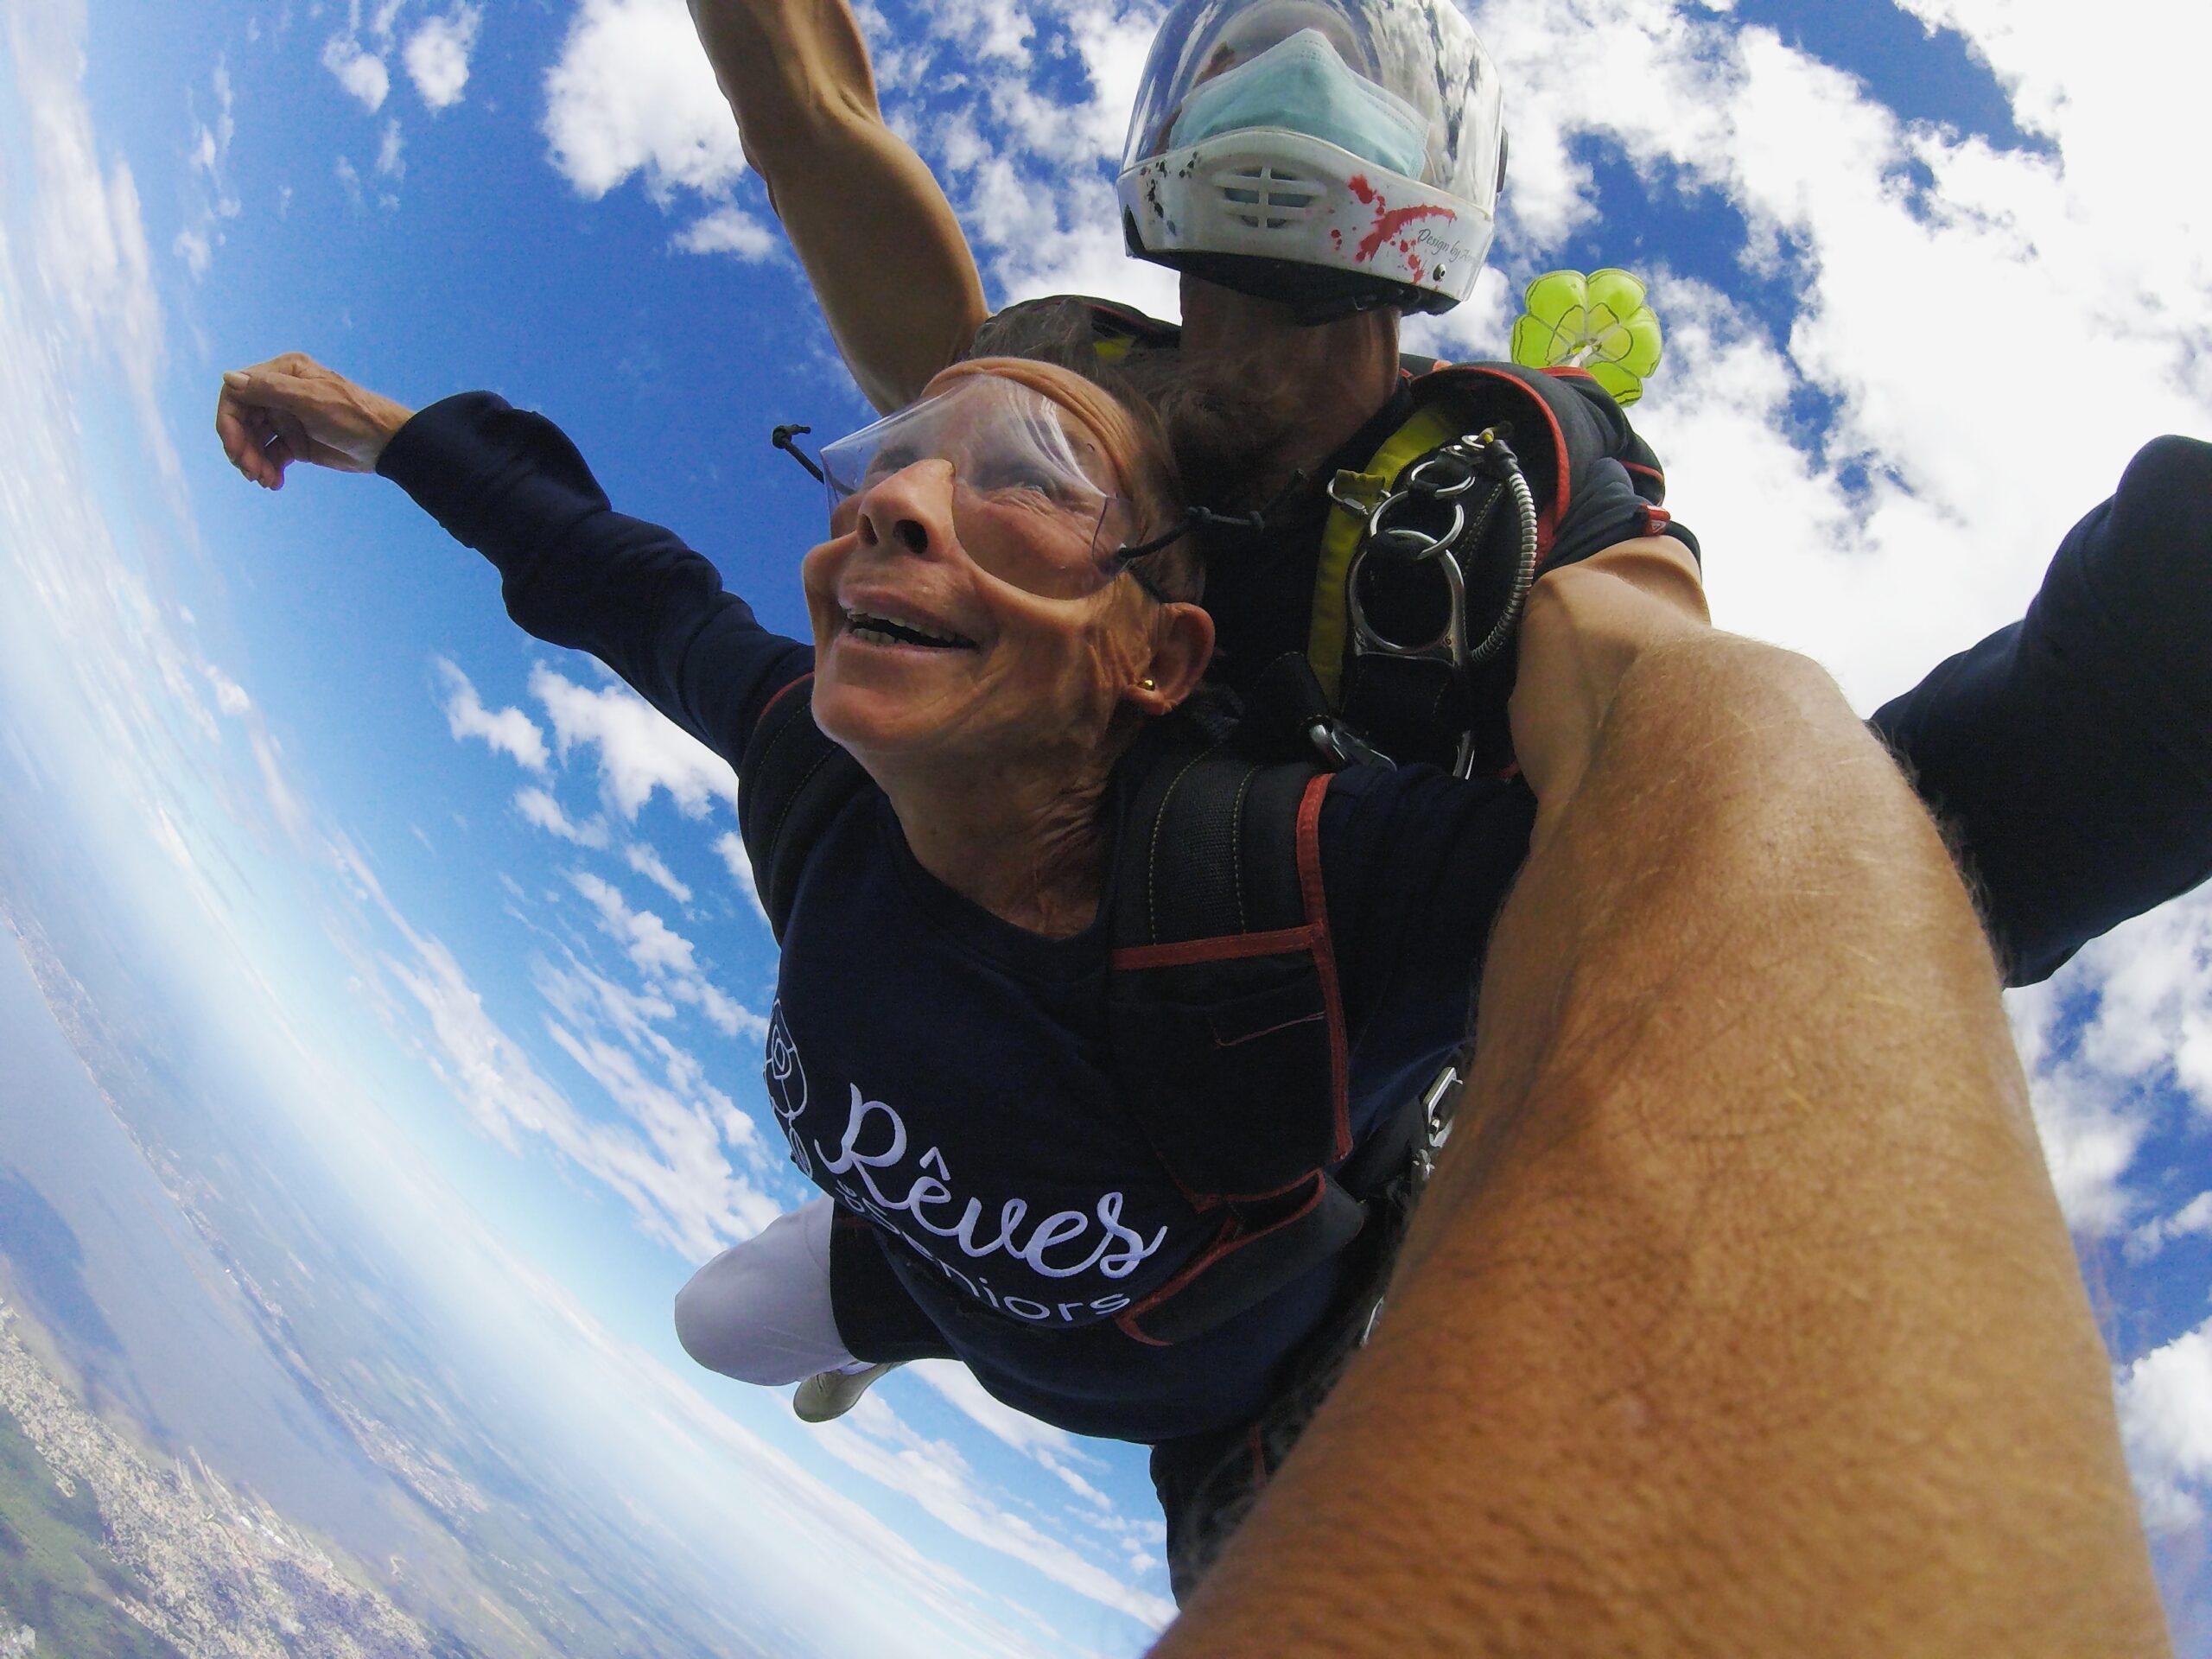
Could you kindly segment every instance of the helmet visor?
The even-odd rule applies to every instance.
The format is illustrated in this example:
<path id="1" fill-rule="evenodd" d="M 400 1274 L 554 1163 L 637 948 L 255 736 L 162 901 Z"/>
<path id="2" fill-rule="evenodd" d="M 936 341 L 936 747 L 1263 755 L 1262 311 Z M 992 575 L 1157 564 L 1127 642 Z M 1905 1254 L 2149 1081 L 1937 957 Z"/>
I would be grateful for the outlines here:
<path id="1" fill-rule="evenodd" d="M 1121 550 L 1135 538 L 1139 515 L 1120 492 L 1108 458 L 1081 423 L 1038 391 L 989 374 L 977 374 L 822 448 L 821 461 L 830 492 L 833 530 L 849 529 L 868 490 L 906 470 L 920 465 L 943 465 L 950 472 L 953 530 L 968 557 L 989 575 L 1042 598 L 1081 598 L 1097 592 L 1123 572 Z"/>
<path id="2" fill-rule="evenodd" d="M 1181 0 L 1156 35 L 1132 117 L 1122 165 L 1124 172 L 1154 156 L 1233 131 L 1284 130 L 1327 141 L 1380 168 L 1488 210 L 1496 199 L 1503 105 L 1496 71 L 1467 22 L 1450 0 Z"/>

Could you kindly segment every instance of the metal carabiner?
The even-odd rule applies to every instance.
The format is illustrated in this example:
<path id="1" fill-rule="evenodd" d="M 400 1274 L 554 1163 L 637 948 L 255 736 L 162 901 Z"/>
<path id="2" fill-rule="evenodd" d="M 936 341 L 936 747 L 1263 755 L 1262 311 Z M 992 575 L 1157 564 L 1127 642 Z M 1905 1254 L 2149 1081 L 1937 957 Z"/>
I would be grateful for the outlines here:
<path id="1" fill-rule="evenodd" d="M 1377 654 L 1402 660 L 1440 661 L 1459 669 L 1466 665 L 1465 615 L 1466 603 L 1465 578 L 1455 556 L 1436 560 L 1434 566 L 1443 578 L 1447 597 L 1447 619 L 1442 630 L 1427 642 L 1411 643 L 1389 639 L 1373 626 L 1361 596 L 1360 572 L 1375 549 L 1364 545 L 1354 559 L 1346 576 L 1347 609 L 1353 627 L 1355 655 Z M 1439 548 L 1417 556 L 1423 562 L 1433 558 Z"/>

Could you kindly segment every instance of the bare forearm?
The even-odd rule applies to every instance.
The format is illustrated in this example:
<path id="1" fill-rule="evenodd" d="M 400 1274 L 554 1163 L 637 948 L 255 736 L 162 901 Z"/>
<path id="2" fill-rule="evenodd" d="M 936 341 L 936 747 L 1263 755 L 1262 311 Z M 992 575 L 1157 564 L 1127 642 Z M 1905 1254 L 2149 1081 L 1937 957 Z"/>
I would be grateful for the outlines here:
<path id="1" fill-rule="evenodd" d="M 1502 916 L 1485 974 L 1471 1108 L 1417 1219 L 1380 1330 L 1160 1653 L 2158 1653 L 2164 1637 L 2115 1434 L 2106 1365 L 2041 1162 L 1978 924 L 1927 819 L 1825 677 L 1798 658 L 1708 633 L 1651 652 L 1620 682 L 1585 771 Z"/>
<path id="2" fill-rule="evenodd" d="M 934 373 L 961 355 L 988 313 L 975 264 L 944 193 L 919 156 L 882 121 L 865 44 L 846 0 L 691 0 L 695 24 L 738 122 L 748 159 L 761 177 L 814 288 L 840 350 L 864 392 L 881 410 L 911 402 Z"/>

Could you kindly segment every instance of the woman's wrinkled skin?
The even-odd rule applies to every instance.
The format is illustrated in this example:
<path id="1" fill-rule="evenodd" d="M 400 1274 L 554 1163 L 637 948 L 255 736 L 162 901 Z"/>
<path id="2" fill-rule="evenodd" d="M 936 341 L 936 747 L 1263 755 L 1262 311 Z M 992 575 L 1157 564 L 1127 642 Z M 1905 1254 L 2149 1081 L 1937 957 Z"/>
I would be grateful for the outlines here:
<path id="1" fill-rule="evenodd" d="M 949 462 L 925 459 L 876 481 L 842 505 L 833 538 L 808 553 L 801 570 L 817 649 L 815 718 L 888 792 L 918 860 L 947 884 L 1018 925 L 1055 936 L 1078 931 L 1096 914 L 1103 844 L 1097 815 L 1112 766 L 1144 717 L 1166 714 L 1194 690 L 1211 653 L 1212 621 L 1195 603 L 1158 604 L 1130 580 L 1115 580 L 1084 599 L 1044 599 L 989 574 L 962 543 Z M 1140 534 L 1154 534 L 1173 512 L 1155 482 L 1147 489 L 1132 431 L 1094 386 L 1067 372 L 1025 362 L 1020 378 L 1058 404 L 1077 452 L 1096 452 L 1118 493 L 1143 504 Z M 934 647 L 857 637 L 850 623 L 855 612 L 958 638 L 959 645 Z M 1089 542 L 1060 531 L 1058 546 L 1032 547 L 1029 554 L 1087 562 Z M 968 534 L 1053 535 L 1049 528 L 985 520 L 969 515 Z M 988 359 L 938 378 L 939 391 L 963 372 L 995 372 Z"/>

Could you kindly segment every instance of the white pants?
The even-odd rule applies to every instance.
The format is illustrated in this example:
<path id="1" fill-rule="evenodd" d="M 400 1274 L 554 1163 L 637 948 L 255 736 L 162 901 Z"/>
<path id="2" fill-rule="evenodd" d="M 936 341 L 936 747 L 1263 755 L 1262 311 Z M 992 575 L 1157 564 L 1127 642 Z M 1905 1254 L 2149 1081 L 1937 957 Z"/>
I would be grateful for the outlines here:
<path id="1" fill-rule="evenodd" d="M 781 1216 L 756 1236 L 727 1249 L 700 1268 L 675 1299 L 674 1314 L 678 1339 L 695 1362 L 722 1374 L 762 1386 L 793 1382 L 819 1371 L 866 1370 L 844 1347 L 836 1331 L 830 1297 L 830 1241 L 835 1201 L 825 1196 Z"/>

